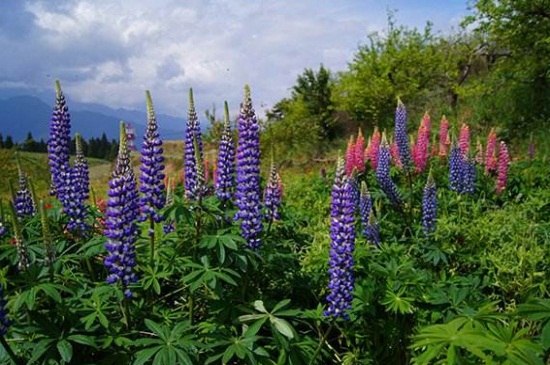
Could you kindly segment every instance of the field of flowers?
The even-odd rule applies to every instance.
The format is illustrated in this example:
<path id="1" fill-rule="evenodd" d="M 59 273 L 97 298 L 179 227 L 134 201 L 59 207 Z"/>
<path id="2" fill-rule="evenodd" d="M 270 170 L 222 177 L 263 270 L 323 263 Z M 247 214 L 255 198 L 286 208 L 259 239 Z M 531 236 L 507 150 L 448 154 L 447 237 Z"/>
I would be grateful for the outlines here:
<path id="1" fill-rule="evenodd" d="M 512 162 L 507 144 L 499 139 L 494 129 L 486 135 L 472 135 L 467 123 L 454 130 L 444 115 L 437 127 L 426 113 L 413 136 L 414 122 L 408 121 L 405 104 L 397 102 L 394 131 L 372 131 L 366 140 L 361 131 L 350 138 L 346 151 L 306 173 L 281 172 L 269 147 L 260 146 L 261 129 L 253 107 L 250 89 L 246 86 L 235 132 L 227 111 L 215 163 L 208 164 L 191 90 L 183 154 L 183 179 L 165 171 L 162 134 L 156 120 L 151 95 L 146 93 L 148 125 L 141 147 L 138 177 L 134 168 L 122 122 L 118 156 L 109 181 L 106 201 L 97 198 L 90 189 L 89 165 L 76 134 L 76 157 L 70 160 L 71 123 L 62 88 L 56 82 L 56 101 L 50 124 L 48 156 L 51 175 L 50 196 L 41 200 L 18 160 L 18 183 L 11 185 L 11 199 L 0 206 L 0 363 L 11 364 L 529 364 L 546 364 L 550 359 L 550 262 L 550 177 L 544 156 L 537 156 L 534 144 Z M 261 160 L 271 159 L 268 174 L 261 174 Z"/>

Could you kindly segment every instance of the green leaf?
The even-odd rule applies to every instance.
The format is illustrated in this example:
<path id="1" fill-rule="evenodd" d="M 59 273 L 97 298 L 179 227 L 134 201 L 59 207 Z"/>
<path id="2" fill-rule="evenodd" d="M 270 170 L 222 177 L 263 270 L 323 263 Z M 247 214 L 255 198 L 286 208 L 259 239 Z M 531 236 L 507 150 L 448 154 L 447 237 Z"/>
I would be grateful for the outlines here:
<path id="1" fill-rule="evenodd" d="M 264 313 L 268 313 L 268 312 L 265 307 L 263 301 L 260 300 L 256 300 L 254 303 L 254 308 L 259 312 Z"/>
<path id="2" fill-rule="evenodd" d="M 73 355 L 73 349 L 71 344 L 66 340 L 62 340 L 57 343 L 57 348 L 62 358 L 65 362 L 69 363 Z"/>
<path id="3" fill-rule="evenodd" d="M 272 324 L 274 325 L 278 332 L 290 339 L 294 339 L 294 334 L 292 328 L 292 327 L 286 320 L 279 318 L 273 317 L 270 319 Z"/>
<path id="4" fill-rule="evenodd" d="M 144 364 L 153 356 L 159 351 L 161 347 L 156 347 L 152 348 L 148 348 L 143 350 L 138 351 L 135 355 L 135 359 L 133 365 L 142 365 Z"/>
<path id="5" fill-rule="evenodd" d="M 94 337 L 76 334 L 67 337 L 67 340 L 78 343 L 84 345 L 88 345 L 88 346 L 96 348 L 97 346 L 94 340 Z"/>
<path id="6" fill-rule="evenodd" d="M 541 341 L 543 349 L 546 350 L 549 348 L 550 348 L 550 321 L 548 321 L 544 326 L 542 329 L 541 336 Z"/>

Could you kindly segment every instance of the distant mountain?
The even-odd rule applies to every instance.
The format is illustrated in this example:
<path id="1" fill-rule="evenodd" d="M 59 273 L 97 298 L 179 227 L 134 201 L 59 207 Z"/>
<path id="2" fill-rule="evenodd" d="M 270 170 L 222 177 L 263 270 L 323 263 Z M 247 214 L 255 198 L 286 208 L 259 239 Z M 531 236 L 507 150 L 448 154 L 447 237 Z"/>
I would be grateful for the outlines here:
<path id="1" fill-rule="evenodd" d="M 71 115 L 71 133 L 79 132 L 84 138 L 99 137 L 104 133 L 110 138 L 118 139 L 119 121 L 123 120 L 132 124 L 136 132 L 138 144 L 142 139 L 147 121 L 147 117 L 145 112 L 123 109 L 113 109 L 103 105 L 79 103 L 71 103 L 68 108 Z M 52 112 L 52 107 L 39 98 L 25 95 L 12 97 L 0 101 L 0 132 L 4 136 L 11 135 L 16 142 L 24 141 L 28 132 L 32 132 L 34 139 L 38 140 L 42 139 L 47 140 L 49 133 L 49 123 Z M 156 116 L 160 126 L 159 130 L 163 139 L 182 139 L 184 135 L 185 119 L 160 114 Z M 167 128 L 163 126 L 175 126 L 175 128 Z"/>

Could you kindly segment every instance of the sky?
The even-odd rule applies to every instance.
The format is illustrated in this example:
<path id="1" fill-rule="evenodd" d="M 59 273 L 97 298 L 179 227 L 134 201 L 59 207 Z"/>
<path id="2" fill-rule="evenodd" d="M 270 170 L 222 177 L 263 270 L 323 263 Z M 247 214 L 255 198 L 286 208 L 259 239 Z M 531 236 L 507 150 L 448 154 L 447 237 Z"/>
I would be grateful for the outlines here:
<path id="1" fill-rule="evenodd" d="M 320 63 L 334 72 L 344 71 L 360 45 L 365 44 L 369 33 L 383 31 L 387 25 L 387 10 L 396 10 L 395 18 L 398 24 L 410 27 L 423 27 L 429 19 L 437 31 L 449 32 L 457 28 L 462 17 L 469 13 L 467 0 L 206 0 L 0 0 L 0 95 L 6 90 L 13 94 L 51 95 L 52 104 L 54 97 L 54 80 L 59 79 L 69 100 L 103 104 L 114 108 L 145 109 L 144 91 L 150 89 L 156 111 L 184 118 L 188 107 L 188 90 L 192 86 L 199 115 L 215 105 L 218 116 L 226 99 L 233 114 L 237 112 L 245 83 L 250 85 L 255 108 L 260 115 L 281 99 L 288 96 L 297 76 L 307 68 L 318 69 Z"/>

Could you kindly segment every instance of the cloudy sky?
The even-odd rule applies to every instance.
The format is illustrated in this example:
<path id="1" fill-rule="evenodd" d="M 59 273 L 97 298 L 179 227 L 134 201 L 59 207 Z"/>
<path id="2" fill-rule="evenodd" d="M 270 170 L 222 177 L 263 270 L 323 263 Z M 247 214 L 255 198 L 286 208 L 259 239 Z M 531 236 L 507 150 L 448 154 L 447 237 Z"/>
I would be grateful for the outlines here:
<path id="1" fill-rule="evenodd" d="M 345 70 L 358 46 L 366 41 L 367 33 L 384 30 L 388 9 L 397 9 L 396 19 L 399 24 L 421 27 L 430 19 L 437 30 L 446 32 L 456 28 L 462 16 L 468 13 L 466 0 L 268 0 L 15 0 L 0 0 L 0 95 L 3 90 L 22 94 L 53 95 L 53 79 L 60 79 L 65 93 L 74 101 L 99 103 L 114 107 L 144 109 L 144 90 L 150 89 L 157 111 L 184 117 L 187 106 L 187 89 L 193 87 L 200 112 L 216 103 L 219 111 L 224 100 L 228 100 L 232 110 L 237 110 L 245 82 L 251 85 L 255 106 L 258 111 L 268 108 L 288 94 L 297 76 L 306 68 L 317 68 L 321 63 L 333 71 Z"/>

